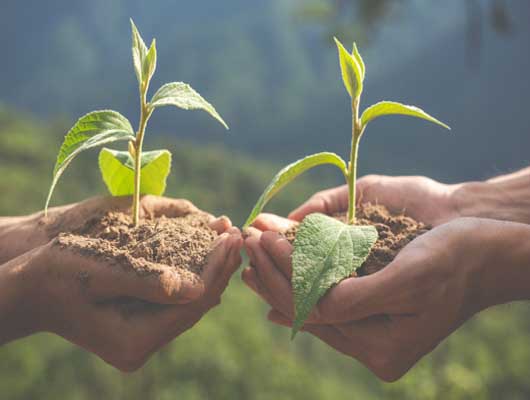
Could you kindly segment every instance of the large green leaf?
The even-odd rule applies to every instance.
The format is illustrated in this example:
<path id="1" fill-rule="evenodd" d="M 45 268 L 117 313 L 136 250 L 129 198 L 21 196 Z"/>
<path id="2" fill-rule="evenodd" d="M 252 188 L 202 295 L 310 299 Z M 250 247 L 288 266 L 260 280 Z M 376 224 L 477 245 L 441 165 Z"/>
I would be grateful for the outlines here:
<path id="1" fill-rule="evenodd" d="M 361 266 L 368 256 L 378 237 L 377 230 L 372 226 L 347 225 L 331 217 L 321 214 L 310 214 L 303 221 L 298 228 L 294 244 L 292 259 L 293 274 L 292 280 L 295 308 L 295 317 L 292 328 L 292 334 L 293 338 L 302 326 L 313 308 L 319 300 L 331 287 L 350 275 Z"/>
<path id="2" fill-rule="evenodd" d="M 82 151 L 98 146 L 121 140 L 134 140 L 135 138 L 132 126 L 126 118 L 117 112 L 109 110 L 93 111 L 80 118 L 67 134 L 60 149 L 54 169 L 52 182 L 45 206 L 46 212 L 55 187 L 61 175 L 73 159 Z"/>
<path id="3" fill-rule="evenodd" d="M 182 82 L 174 82 L 163 85 L 154 95 L 149 105 L 154 108 L 159 107 L 172 105 L 187 110 L 192 110 L 197 109 L 206 111 L 217 120 L 227 129 L 229 128 L 225 122 L 217 112 L 213 106 L 209 103 L 189 85 Z"/>
<path id="4" fill-rule="evenodd" d="M 99 166 L 104 181 L 110 193 L 114 196 L 119 196 L 132 195 L 134 192 L 134 161 L 128 151 L 118 151 L 104 148 L 100 151 L 99 158 Z M 141 158 L 141 176 L 140 193 L 145 194 L 162 195 L 165 191 L 167 178 L 170 172 L 171 164 L 171 153 L 166 150 L 156 150 L 158 151 L 143 152 Z"/>
<path id="5" fill-rule="evenodd" d="M 353 55 L 348 52 L 337 38 L 334 39 L 338 49 L 342 77 L 344 85 L 349 94 L 352 99 L 355 99 L 359 97 L 363 88 L 363 68 L 359 63 L 355 54 Z M 354 48 L 354 54 L 356 49 Z"/>
<path id="6" fill-rule="evenodd" d="M 246 222 L 244 228 L 250 226 L 261 212 L 266 204 L 270 201 L 273 196 L 294 179 L 301 174 L 309 169 L 322 164 L 331 164 L 336 166 L 345 174 L 347 174 L 347 165 L 341 157 L 334 153 L 326 152 L 317 153 L 299 160 L 285 167 L 277 173 L 258 200 Z"/>
<path id="7" fill-rule="evenodd" d="M 382 101 L 367 108 L 363 113 L 361 117 L 361 122 L 364 127 L 372 120 L 378 117 L 386 115 L 406 115 L 424 119 L 439 125 L 447 129 L 451 128 L 447 125 L 428 114 L 420 108 L 414 106 L 406 105 L 396 102 L 386 101 Z"/>

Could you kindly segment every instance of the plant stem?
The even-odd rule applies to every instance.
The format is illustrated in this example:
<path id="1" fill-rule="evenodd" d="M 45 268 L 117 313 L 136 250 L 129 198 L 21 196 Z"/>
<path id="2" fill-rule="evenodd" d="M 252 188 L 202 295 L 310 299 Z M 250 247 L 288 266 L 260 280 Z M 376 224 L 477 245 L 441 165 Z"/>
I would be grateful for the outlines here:
<path id="1" fill-rule="evenodd" d="M 352 135 L 350 159 L 348 166 L 348 178 L 347 180 L 349 192 L 348 217 L 347 215 L 348 224 L 353 225 L 356 221 L 355 213 L 356 201 L 356 186 L 357 168 L 358 148 L 363 129 L 359 119 L 359 98 L 357 98 L 352 100 Z"/>
<path id="2" fill-rule="evenodd" d="M 139 222 L 140 198 L 141 170 L 141 161 L 143 141 L 145 133 L 145 129 L 152 112 L 148 107 L 146 99 L 147 87 L 143 87 L 140 91 L 141 103 L 141 111 L 139 127 L 134 145 L 135 150 L 134 159 L 135 176 L 132 213 L 134 226 L 138 226 Z"/>

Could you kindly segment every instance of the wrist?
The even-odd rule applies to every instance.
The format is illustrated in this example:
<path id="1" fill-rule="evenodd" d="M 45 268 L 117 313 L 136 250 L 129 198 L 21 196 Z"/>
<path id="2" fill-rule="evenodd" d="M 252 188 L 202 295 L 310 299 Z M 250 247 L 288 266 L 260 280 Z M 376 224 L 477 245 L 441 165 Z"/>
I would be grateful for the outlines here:
<path id="1" fill-rule="evenodd" d="M 39 303 L 38 296 L 35 295 L 39 280 L 36 276 L 36 267 L 42 248 L 37 248 L 14 259 L 0 266 L 0 344 L 22 337 L 27 336 L 40 330 L 40 322 L 43 315 L 34 307 Z"/>
<path id="2" fill-rule="evenodd" d="M 467 250 L 472 254 L 480 254 L 474 282 L 475 282 L 476 304 L 482 309 L 495 305 L 513 301 L 530 299 L 530 226 L 519 223 L 488 220 L 482 220 L 475 233 L 477 238 L 475 248 Z"/>
<path id="3" fill-rule="evenodd" d="M 520 179 L 500 180 L 495 179 L 482 182 L 468 182 L 449 186 L 449 196 L 451 204 L 457 215 L 464 217 L 470 217 L 485 218 L 525 223 L 530 223 L 530 181 L 526 182 L 526 179 Z"/>
<path id="4" fill-rule="evenodd" d="M 49 237 L 42 222 L 42 213 L 27 216 L 0 218 L 0 264 L 4 263 L 48 242 Z"/>

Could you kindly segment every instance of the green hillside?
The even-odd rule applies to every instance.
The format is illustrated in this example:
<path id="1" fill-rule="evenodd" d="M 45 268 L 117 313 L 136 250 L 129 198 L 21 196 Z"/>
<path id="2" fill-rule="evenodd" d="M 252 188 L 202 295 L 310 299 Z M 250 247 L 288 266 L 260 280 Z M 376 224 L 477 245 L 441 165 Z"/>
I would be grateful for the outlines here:
<path id="1" fill-rule="evenodd" d="M 192 329 L 177 339 L 153 358 L 145 368 L 132 375 L 121 374 L 94 357 L 56 337 L 44 333 L 0 348 L 0 398 L 5 399 L 70 399 L 192 399 L 424 399 L 527 399 L 530 395 L 530 381 L 527 374 L 530 357 L 528 339 L 530 316 L 526 306 L 505 306 L 491 310 L 470 322 L 401 381 L 391 385 L 382 384 L 358 363 L 338 354 L 311 337 L 302 334 L 295 342 L 289 342 L 289 333 L 266 322 L 264 305 L 244 287 L 236 274 L 223 298 L 223 303 Z M 197 145 L 181 144 L 174 135 L 163 139 L 175 156 L 169 184 L 169 194 L 188 198 L 204 209 L 230 216 L 240 224 L 264 185 L 277 167 L 261 163 L 226 149 L 211 147 L 200 149 Z M 7 110 L 0 110 L 0 216 L 36 211 L 42 207 L 56 151 L 66 126 L 62 123 L 47 124 Z M 58 188 L 54 203 L 61 204 L 105 192 L 96 168 L 94 152 L 75 161 Z M 317 187 L 306 178 L 280 196 L 270 209 L 285 213 Z M 312 175 L 319 188 L 332 181 L 335 174 L 326 172 L 322 175 Z M 158 147 L 148 141 L 146 148 Z"/>

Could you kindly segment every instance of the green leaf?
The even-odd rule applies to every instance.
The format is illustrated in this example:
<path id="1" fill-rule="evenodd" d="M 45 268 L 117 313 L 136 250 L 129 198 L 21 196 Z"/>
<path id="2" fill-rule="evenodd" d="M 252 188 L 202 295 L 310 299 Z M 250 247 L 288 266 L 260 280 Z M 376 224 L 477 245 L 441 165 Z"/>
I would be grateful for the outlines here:
<path id="1" fill-rule="evenodd" d="M 321 214 L 310 214 L 303 221 L 298 228 L 294 244 L 292 259 L 293 272 L 292 280 L 295 308 L 295 317 L 292 328 L 292 339 L 302 326 L 313 308 L 324 294 L 333 286 L 343 279 L 348 277 L 361 266 L 368 256 L 378 237 L 377 230 L 372 226 L 347 225 L 331 217 Z"/>
<path id="2" fill-rule="evenodd" d="M 344 85 L 349 94 L 352 99 L 355 99 L 359 97 L 363 88 L 363 73 L 360 65 L 355 56 L 349 53 L 338 39 L 334 38 L 336 44 L 338 49 L 342 77 Z"/>
<path id="3" fill-rule="evenodd" d="M 135 138 L 133 129 L 129 121 L 123 116 L 117 112 L 108 110 L 101 110 L 92 112 L 80 118 L 67 134 L 60 149 L 54 169 L 52 182 L 45 206 L 45 212 L 46 212 L 54 189 L 61 175 L 73 159 L 81 152 L 89 149 L 98 146 L 121 140 L 134 140 Z"/>
<path id="4" fill-rule="evenodd" d="M 148 50 L 137 28 L 132 19 L 130 19 L 131 26 L 132 32 L 132 51 L 133 63 L 138 82 L 141 86 L 144 81 L 143 80 L 144 75 L 143 71 L 144 61 L 148 52 Z"/>
<path id="5" fill-rule="evenodd" d="M 142 70 L 144 82 L 149 83 L 156 69 L 157 61 L 156 39 L 153 39 L 152 43 L 143 61 L 143 68 Z"/>
<path id="6" fill-rule="evenodd" d="M 361 117 L 361 122 L 364 127 L 372 120 L 378 117 L 386 115 L 407 115 L 427 120 L 450 130 L 449 126 L 438 120 L 419 108 L 414 106 L 406 105 L 396 102 L 386 101 L 382 101 L 367 108 L 363 113 Z"/>
<path id="7" fill-rule="evenodd" d="M 198 109 L 206 111 L 223 125 L 227 129 L 229 128 L 225 122 L 217 112 L 213 106 L 209 103 L 189 85 L 182 82 L 174 82 L 163 85 L 155 94 L 149 104 L 153 108 L 172 105 L 187 110 L 191 110 Z"/>
<path id="8" fill-rule="evenodd" d="M 364 81 L 365 75 L 365 64 L 358 50 L 356 43 L 354 41 L 353 46 L 352 56 L 355 58 L 359 65 L 361 70 L 361 75 L 362 81 Z"/>
<path id="9" fill-rule="evenodd" d="M 306 157 L 288 165 L 278 172 L 271 182 L 267 187 L 258 200 L 247 220 L 243 228 L 245 228 L 251 225 L 259 214 L 260 214 L 265 206 L 271 199 L 275 195 L 289 183 L 301 174 L 313 167 L 324 164 L 331 164 L 336 166 L 345 174 L 347 174 L 347 166 L 343 159 L 335 153 L 325 152 L 321 152 Z"/>
<path id="10" fill-rule="evenodd" d="M 118 151 L 104 148 L 100 151 L 99 158 L 99 166 L 104 181 L 110 193 L 114 196 L 119 196 L 132 195 L 134 192 L 134 160 L 128 151 Z M 171 164 L 171 153 L 166 150 L 156 150 L 158 151 L 143 152 L 141 158 L 141 176 L 140 193 L 145 194 L 162 195 L 166 188 L 166 181 L 170 172 Z"/>

